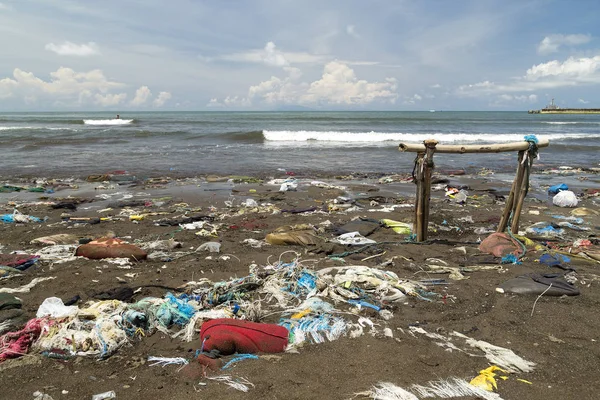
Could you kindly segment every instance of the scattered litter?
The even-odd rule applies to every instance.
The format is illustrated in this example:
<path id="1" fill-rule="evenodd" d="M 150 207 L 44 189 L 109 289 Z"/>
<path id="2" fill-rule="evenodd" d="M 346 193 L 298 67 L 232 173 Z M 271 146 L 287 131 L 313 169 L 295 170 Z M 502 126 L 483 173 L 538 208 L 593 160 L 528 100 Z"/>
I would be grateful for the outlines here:
<path id="1" fill-rule="evenodd" d="M 45 281 L 54 279 L 57 277 L 37 277 L 39 278 L 35 278 L 29 283 L 20 287 L 14 288 L 5 288 L 7 287 L 0 288 L 0 293 L 27 293 L 34 287 L 39 283 Z"/>
<path id="2" fill-rule="evenodd" d="M 60 298 L 54 297 L 49 297 L 44 300 L 38 309 L 36 315 L 37 318 L 47 317 L 58 318 L 63 318 L 72 316 L 76 315 L 79 310 L 77 306 L 65 306 L 63 302 Z"/>
<path id="3" fill-rule="evenodd" d="M 207 251 L 213 253 L 213 252 L 218 253 L 220 252 L 221 244 L 222 243 L 216 242 L 206 242 L 198 247 L 196 251 Z"/>
<path id="4" fill-rule="evenodd" d="M 250 388 L 255 386 L 246 379 L 242 377 L 234 378 L 229 375 L 220 375 L 222 376 L 208 377 L 206 378 L 212 380 L 219 382 L 224 383 L 234 389 L 244 392 L 248 392 Z"/>
<path id="5" fill-rule="evenodd" d="M 153 364 L 149 364 L 150 366 L 154 366 L 159 365 L 163 367 L 167 366 L 168 365 L 186 365 L 190 363 L 187 359 L 180 357 L 175 357 L 171 358 L 167 357 L 161 357 L 149 356 L 148 358 L 148 362 L 153 362 Z"/>
<path id="6" fill-rule="evenodd" d="M 92 400 L 98 400 L 115 399 L 116 397 L 116 393 L 113 391 L 107 391 L 107 392 L 96 394 L 92 396 Z"/>
<path id="7" fill-rule="evenodd" d="M 497 390 L 496 372 L 502 372 L 507 373 L 502 369 L 493 365 L 483 370 L 479 371 L 479 375 L 472 379 L 469 383 L 472 385 L 490 392 Z"/>
<path id="8" fill-rule="evenodd" d="M 466 381 L 458 378 L 450 378 L 435 381 L 431 381 L 424 385 L 411 385 L 408 390 L 388 382 L 380 382 L 367 392 L 357 393 L 359 395 L 369 397 L 375 400 L 416 400 L 430 398 L 439 398 L 444 399 L 470 397 L 474 397 L 486 400 L 503 400 L 497 393 L 490 392 L 470 384 Z"/>
<path id="9" fill-rule="evenodd" d="M 377 243 L 375 240 L 369 239 L 363 236 L 358 232 L 348 232 L 350 233 L 343 234 L 331 240 L 331 242 L 346 245 L 359 245 L 372 244 Z"/>
<path id="10" fill-rule="evenodd" d="M 566 191 L 561 191 L 553 197 L 553 204 L 560 207 L 576 207 L 578 203 L 577 196 L 572 191 L 564 190 Z"/>
<path id="11" fill-rule="evenodd" d="M 473 357 L 479 357 L 479 354 L 472 354 L 467 351 L 468 347 L 475 349 L 479 349 L 488 360 L 492 364 L 496 365 L 510 373 L 525 372 L 532 372 L 536 363 L 527 361 L 515 354 L 512 350 L 497 346 L 481 340 L 476 340 L 455 331 L 448 336 L 427 332 L 421 327 L 416 327 L 412 326 L 408 328 L 413 337 L 415 333 L 421 334 L 434 340 L 440 346 L 450 349 L 460 350 Z M 460 338 L 462 343 L 460 348 L 452 341 L 456 338 Z"/>
<path id="12" fill-rule="evenodd" d="M 247 245 L 248 245 L 253 248 L 262 248 L 262 246 L 267 245 L 269 244 L 264 241 L 258 240 L 250 238 L 246 239 L 245 239 L 240 243 Z"/>

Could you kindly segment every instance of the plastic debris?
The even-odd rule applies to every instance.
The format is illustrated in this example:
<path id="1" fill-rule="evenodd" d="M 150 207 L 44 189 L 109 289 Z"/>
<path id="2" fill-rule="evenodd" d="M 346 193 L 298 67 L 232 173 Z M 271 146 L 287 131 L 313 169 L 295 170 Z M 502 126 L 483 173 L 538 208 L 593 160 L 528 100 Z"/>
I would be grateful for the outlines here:
<path id="1" fill-rule="evenodd" d="M 350 233 L 343 234 L 331 240 L 331 242 L 346 245 L 359 245 L 372 244 L 377 243 L 375 240 L 369 239 L 363 236 L 358 232 L 348 232 Z"/>
<path id="2" fill-rule="evenodd" d="M 235 364 L 241 361 L 251 359 L 259 359 L 259 357 L 253 354 L 238 354 L 238 355 L 230 360 L 220 369 L 225 370 L 226 370 L 233 367 L 234 365 Z"/>
<path id="3" fill-rule="evenodd" d="M 116 397 L 116 393 L 113 391 L 108 391 L 102 393 L 96 394 L 92 396 L 92 400 L 98 400 L 115 399 Z"/>
<path id="4" fill-rule="evenodd" d="M 8 214 L 0 215 L 0 221 L 7 223 L 27 223 L 34 222 L 38 223 L 42 222 L 42 219 L 36 217 L 23 214 L 15 209 L 12 214 Z"/>
<path id="5" fill-rule="evenodd" d="M 79 310 L 77 306 L 65 306 L 63 302 L 60 298 L 55 297 L 51 297 L 45 299 L 37 310 L 36 317 L 39 318 L 45 317 L 60 318 L 68 317 L 76 315 Z"/>
<path id="6" fill-rule="evenodd" d="M 168 365 L 186 365 L 190 363 L 187 359 L 180 357 L 175 357 L 171 358 L 167 357 L 159 357 L 149 356 L 148 358 L 148 362 L 152 362 L 154 364 L 149 364 L 150 366 L 154 366 L 159 365 L 163 367 L 167 366 Z"/>
<path id="7" fill-rule="evenodd" d="M 565 191 L 569 189 L 567 185 L 563 183 L 562 183 L 550 187 L 548 190 L 548 194 L 556 195 L 558 193 L 562 191 Z"/>
<path id="8" fill-rule="evenodd" d="M 510 373 L 525 372 L 532 372 L 536 364 L 528 361 L 515 354 L 512 350 L 498 346 L 493 345 L 485 341 L 473 339 L 465 335 L 455 331 L 447 336 L 436 333 L 431 333 L 426 331 L 421 327 L 410 326 L 409 331 L 413 336 L 417 333 L 425 336 L 435 341 L 437 345 L 449 349 L 454 349 L 464 351 L 470 347 L 474 349 L 479 349 L 488 360 L 489 362 L 498 366 Z M 480 355 L 467 352 L 470 356 L 479 357 Z M 455 340 L 460 342 L 458 346 L 455 342 Z"/>
<path id="9" fill-rule="evenodd" d="M 53 235 L 42 237 L 31 240 L 31 244 L 56 245 L 74 245 L 78 244 L 79 239 L 75 235 L 69 234 L 57 234 Z"/>
<path id="10" fill-rule="evenodd" d="M 234 378 L 228 375 L 220 375 L 222 376 L 208 377 L 206 378 L 208 379 L 223 383 L 236 390 L 244 392 L 248 392 L 250 387 L 254 387 L 254 385 L 246 379 L 242 377 Z"/>
<path id="11" fill-rule="evenodd" d="M 557 194 L 553 197 L 553 204 L 560 207 L 577 207 L 578 201 L 577 196 L 571 191 L 565 190 L 567 191 L 562 191 Z"/>
<path id="12" fill-rule="evenodd" d="M 34 287 L 39 283 L 45 281 L 54 279 L 57 277 L 37 277 L 39 278 L 35 278 L 29 283 L 20 287 L 14 288 L 5 288 L 7 287 L 0 288 L 0 293 L 27 293 Z"/>
<path id="13" fill-rule="evenodd" d="M 395 233 L 402 234 L 411 234 L 413 226 L 413 225 L 409 223 L 405 223 L 388 219 L 383 219 L 379 221 L 385 226 L 392 229 Z"/>
<path id="14" fill-rule="evenodd" d="M 557 225 L 553 225 L 552 223 L 544 222 L 539 222 L 532 225 L 526 229 L 526 233 L 546 238 L 555 238 L 560 237 L 566 232 L 561 228 Z"/>
<path id="15" fill-rule="evenodd" d="M 497 390 L 496 372 L 502 372 L 506 373 L 506 371 L 498 367 L 493 365 L 483 370 L 479 371 L 479 375 L 474 378 L 469 383 L 474 386 L 485 390 L 491 392 Z"/>
<path id="16" fill-rule="evenodd" d="M 288 179 L 283 182 L 280 187 L 279 191 L 281 192 L 292 191 L 296 191 L 298 187 L 298 182 L 294 179 Z"/>
<path id="17" fill-rule="evenodd" d="M 220 253 L 221 243 L 217 242 L 206 242 L 198 247 L 196 251 L 207 251 L 213 253 Z"/>
<path id="18" fill-rule="evenodd" d="M 415 400 L 433 398 L 439 398 L 443 399 L 472 397 L 487 400 L 503 400 L 497 393 L 489 392 L 481 388 L 471 385 L 467 381 L 457 378 L 450 378 L 427 382 L 425 385 L 412 385 L 407 389 L 398 386 L 388 382 L 380 382 L 369 391 L 356 394 L 367 396 L 375 400 Z"/>

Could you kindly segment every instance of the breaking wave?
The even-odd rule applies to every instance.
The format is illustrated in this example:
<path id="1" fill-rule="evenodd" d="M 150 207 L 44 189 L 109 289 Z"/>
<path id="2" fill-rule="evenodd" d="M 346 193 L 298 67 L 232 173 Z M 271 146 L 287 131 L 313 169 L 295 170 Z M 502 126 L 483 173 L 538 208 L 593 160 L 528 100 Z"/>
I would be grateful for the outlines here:
<path id="1" fill-rule="evenodd" d="M 87 125 L 123 125 L 130 124 L 135 121 L 132 119 L 126 120 L 128 119 L 108 119 L 104 120 L 83 120 L 83 123 Z"/>
<path id="2" fill-rule="evenodd" d="M 564 125 L 579 124 L 579 122 L 575 122 L 559 121 L 545 121 L 541 123 L 555 125 Z"/>
<path id="3" fill-rule="evenodd" d="M 375 145 L 384 142 L 410 142 L 419 143 L 427 139 L 435 139 L 446 144 L 453 143 L 490 143 L 523 141 L 525 134 L 495 134 L 487 133 L 477 134 L 455 133 L 396 133 L 374 132 L 340 132 L 328 131 L 324 132 L 314 131 L 263 131 L 264 138 L 268 142 L 330 142 L 372 144 Z M 560 141 L 564 140 L 586 138 L 599 136 L 595 134 L 581 133 L 562 133 L 560 134 L 549 134 L 539 136 L 550 140 Z"/>
<path id="4" fill-rule="evenodd" d="M 21 130 L 53 130 L 51 131 L 57 130 L 61 130 L 76 131 L 78 130 L 73 128 L 57 127 L 33 126 L 0 126 L 0 131 Z"/>

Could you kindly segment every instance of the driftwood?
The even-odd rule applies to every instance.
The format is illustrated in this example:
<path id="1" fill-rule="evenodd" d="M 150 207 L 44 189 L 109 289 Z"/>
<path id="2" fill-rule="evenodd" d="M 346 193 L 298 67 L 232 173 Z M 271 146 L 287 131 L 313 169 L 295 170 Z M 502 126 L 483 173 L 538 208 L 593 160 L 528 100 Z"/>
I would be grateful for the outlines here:
<path id="1" fill-rule="evenodd" d="M 438 145 L 434 148 L 436 153 L 456 153 L 460 154 L 467 153 L 494 153 L 512 151 L 521 151 L 528 150 L 530 142 L 522 141 L 520 142 L 502 143 L 498 144 L 476 145 Z M 425 144 L 415 143 L 399 143 L 399 150 L 403 152 L 425 152 L 426 150 Z M 546 147 L 550 144 L 548 139 L 539 139 L 537 146 L 539 148 Z"/>

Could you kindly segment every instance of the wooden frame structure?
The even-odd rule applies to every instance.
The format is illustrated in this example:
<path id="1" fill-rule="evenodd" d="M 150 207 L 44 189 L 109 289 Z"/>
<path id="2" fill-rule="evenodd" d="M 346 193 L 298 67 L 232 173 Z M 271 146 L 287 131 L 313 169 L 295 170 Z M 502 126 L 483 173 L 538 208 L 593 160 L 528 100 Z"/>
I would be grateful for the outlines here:
<path id="1" fill-rule="evenodd" d="M 530 169 L 533 162 L 533 151 L 548 146 L 550 142 L 546 139 L 540 139 L 535 143 L 527 141 L 484 145 L 439 145 L 435 139 L 425 140 L 423 144 L 411 143 L 402 143 L 398 146 L 401 152 L 417 152 L 413 176 L 417 187 L 415 208 L 414 227 L 417 243 L 427 240 L 427 231 L 429 219 L 429 209 L 431 186 L 431 179 L 434 167 L 433 156 L 435 152 L 442 153 L 495 153 L 513 151 L 518 151 L 518 165 L 515 178 L 496 232 L 504 232 L 511 221 L 511 232 L 517 232 L 523 203 L 529 188 L 529 181 Z"/>

